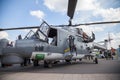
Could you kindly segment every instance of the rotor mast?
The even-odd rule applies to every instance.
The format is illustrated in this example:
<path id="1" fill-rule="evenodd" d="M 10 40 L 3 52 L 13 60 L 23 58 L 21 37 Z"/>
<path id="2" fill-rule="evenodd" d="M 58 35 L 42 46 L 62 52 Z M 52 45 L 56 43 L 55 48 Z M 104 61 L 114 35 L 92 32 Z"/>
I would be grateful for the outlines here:
<path id="1" fill-rule="evenodd" d="M 67 15 L 70 17 L 69 22 L 69 26 L 73 25 L 72 24 L 72 21 L 74 14 L 77 2 L 77 0 L 69 0 L 68 4 L 68 8 Z"/>

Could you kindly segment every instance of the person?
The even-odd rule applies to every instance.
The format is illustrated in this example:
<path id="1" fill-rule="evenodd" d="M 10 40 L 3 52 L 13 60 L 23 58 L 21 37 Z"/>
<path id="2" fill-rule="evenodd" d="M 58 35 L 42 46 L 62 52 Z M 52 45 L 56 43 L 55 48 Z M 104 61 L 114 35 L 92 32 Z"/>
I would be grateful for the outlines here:
<path id="1" fill-rule="evenodd" d="M 116 49 L 117 53 L 117 59 L 120 59 L 120 44 L 117 50 Z"/>
<path id="2" fill-rule="evenodd" d="M 99 55 L 101 55 L 101 58 L 104 58 L 104 54 L 103 53 Z"/>
<path id="3" fill-rule="evenodd" d="M 101 58 L 105 58 L 104 51 L 103 49 L 102 51 Z"/>
<path id="4" fill-rule="evenodd" d="M 104 52 L 105 59 L 107 60 L 108 58 L 108 51 L 106 49 Z"/>
<path id="5" fill-rule="evenodd" d="M 87 47 L 88 52 L 89 54 L 88 53 L 88 58 L 89 60 L 93 60 L 93 57 L 90 55 L 92 52 L 90 47 Z"/>
<path id="6" fill-rule="evenodd" d="M 113 59 L 113 57 L 110 50 L 109 49 L 108 54 L 109 60 L 110 58 Z"/>
<path id="7" fill-rule="evenodd" d="M 96 51 L 96 57 L 99 58 L 99 51 Z"/>
<path id="8" fill-rule="evenodd" d="M 117 51 L 115 49 L 111 47 L 111 51 L 112 55 L 115 55 L 115 51 Z"/>
<path id="9" fill-rule="evenodd" d="M 74 43 L 74 39 L 75 39 L 71 34 L 69 37 L 69 43 L 70 51 L 73 52 L 75 47 Z"/>

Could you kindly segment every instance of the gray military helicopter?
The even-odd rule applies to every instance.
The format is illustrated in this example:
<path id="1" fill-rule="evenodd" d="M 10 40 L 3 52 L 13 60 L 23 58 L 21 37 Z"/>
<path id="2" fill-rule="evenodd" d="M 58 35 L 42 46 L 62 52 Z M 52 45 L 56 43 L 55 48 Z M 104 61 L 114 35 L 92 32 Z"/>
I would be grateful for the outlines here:
<path id="1" fill-rule="evenodd" d="M 73 60 L 79 59 L 80 60 L 86 56 L 90 56 L 91 54 L 91 49 L 88 44 L 94 41 L 95 39 L 95 35 L 93 32 L 91 37 L 85 34 L 80 28 L 76 28 L 77 26 L 86 25 L 106 24 L 113 23 L 120 23 L 120 21 L 101 22 L 91 23 L 80 24 L 72 25 L 72 21 L 76 6 L 77 0 L 69 0 L 68 6 L 68 10 L 67 14 L 70 18 L 69 23 L 68 25 L 50 25 L 45 21 L 44 20 L 40 26 L 27 27 L 13 28 L 0 29 L 0 31 L 12 30 L 27 29 L 37 29 L 36 32 L 35 32 L 31 30 L 30 31 L 25 37 L 26 38 L 21 38 L 21 36 L 18 37 L 18 40 L 16 40 L 15 46 L 11 47 L 6 44 L 8 44 L 8 40 L 6 39 L 1 39 L 0 42 L 0 58 L 2 66 L 3 67 L 8 64 L 18 64 L 27 65 L 27 62 L 30 58 L 33 62 L 33 65 L 38 67 L 39 61 L 44 61 L 44 67 L 52 67 L 52 63 L 56 63 L 61 60 L 65 60 L 66 62 L 70 62 Z M 98 63 L 98 61 L 97 57 L 93 56 L 93 62 Z M 51 37 L 53 40 L 50 42 Z"/>

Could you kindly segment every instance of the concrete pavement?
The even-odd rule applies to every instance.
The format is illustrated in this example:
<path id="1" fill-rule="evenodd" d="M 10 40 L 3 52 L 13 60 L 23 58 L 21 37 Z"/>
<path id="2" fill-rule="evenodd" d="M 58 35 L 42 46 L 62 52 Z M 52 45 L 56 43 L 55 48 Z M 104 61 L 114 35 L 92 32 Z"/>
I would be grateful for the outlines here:
<path id="1" fill-rule="evenodd" d="M 1 76 L 0 75 L 0 80 L 120 80 L 120 74 L 60 74 L 46 73 L 25 73 L 21 72 L 23 73 L 12 73 Z"/>
<path id="2" fill-rule="evenodd" d="M 61 63 L 53 66 L 53 68 L 43 68 L 43 65 L 36 67 L 30 66 L 24 67 L 16 66 L 5 68 L 0 68 L 0 80 L 120 80 L 120 61 L 118 60 L 107 60 L 101 59 L 103 60 L 99 60 L 99 64 L 93 64 L 92 62 L 88 61 L 89 62 L 84 61 L 76 63 L 71 64 L 65 63 Z"/>

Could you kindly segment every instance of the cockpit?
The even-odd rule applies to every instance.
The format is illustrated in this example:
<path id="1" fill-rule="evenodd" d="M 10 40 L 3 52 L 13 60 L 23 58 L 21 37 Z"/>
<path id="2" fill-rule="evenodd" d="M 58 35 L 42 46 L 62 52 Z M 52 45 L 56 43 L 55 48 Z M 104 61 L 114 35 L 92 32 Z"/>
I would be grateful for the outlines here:
<path id="1" fill-rule="evenodd" d="M 48 34 L 50 27 L 51 26 L 47 25 L 47 23 L 43 22 L 40 26 L 35 32 L 32 30 L 29 31 L 27 35 L 26 35 L 24 39 L 38 39 L 43 41 L 47 41 L 48 35 Z"/>
<path id="2" fill-rule="evenodd" d="M 35 32 L 32 30 L 31 29 L 27 35 L 26 35 L 24 39 L 39 39 L 39 40 L 47 42 L 51 44 L 57 45 L 57 29 L 52 28 L 45 22 L 43 22 L 40 26 Z M 50 40 L 49 41 L 49 39 L 50 39 Z M 53 43 L 52 44 L 52 42 L 53 42 Z"/>

